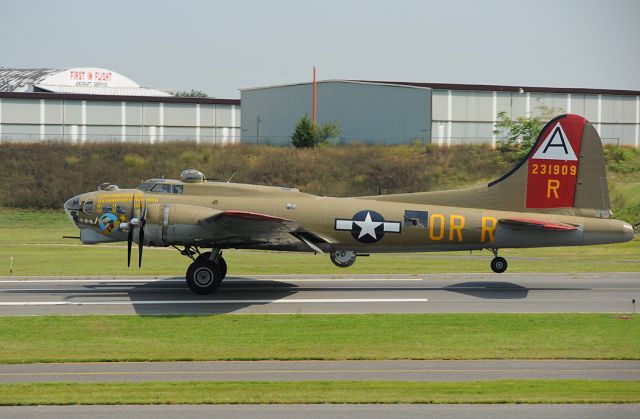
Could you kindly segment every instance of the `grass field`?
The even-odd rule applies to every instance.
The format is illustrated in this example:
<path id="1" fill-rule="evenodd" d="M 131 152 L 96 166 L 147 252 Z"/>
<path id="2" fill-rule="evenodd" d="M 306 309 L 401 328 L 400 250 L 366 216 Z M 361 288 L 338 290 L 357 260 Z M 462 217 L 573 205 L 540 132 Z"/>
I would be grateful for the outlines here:
<path id="1" fill-rule="evenodd" d="M 62 239 L 64 235 L 77 236 L 78 232 L 62 211 L 34 211 L 2 209 L 0 216 L 0 275 L 183 275 L 190 261 L 171 248 L 146 248 L 142 269 L 126 267 L 126 246 L 122 244 L 81 246 L 78 240 Z M 228 250 L 225 254 L 230 275 L 257 274 L 319 274 L 424 273 L 489 272 L 490 252 L 457 252 L 401 254 L 374 254 L 367 258 L 361 258 L 351 269 L 336 268 L 326 256 L 301 253 Z M 571 272 L 640 271 L 640 239 L 628 243 L 612 245 L 519 250 L 507 249 L 500 252 L 509 262 L 509 272 Z"/>
<path id="2" fill-rule="evenodd" d="M 571 380 L 498 380 L 447 383 L 437 382 L 361 381 L 252 382 L 157 382 L 135 383 L 37 383 L 0 385 L 0 405 L 139 404 L 241 404 L 360 403 L 594 403 L 640 403 L 640 382 L 634 381 L 630 382 Z"/>
<path id="3" fill-rule="evenodd" d="M 118 361 L 297 359 L 640 359 L 640 316 L 596 314 L 428 314 L 420 315 L 239 315 L 193 316 L 66 316 L 0 317 L 0 363 Z M 238 382 L 58 383 L 0 384 L 0 405 L 218 403 L 640 403 L 640 382 L 557 380 L 504 380 L 496 381 L 441 383 L 381 381 Z M 125 245 L 80 246 L 77 241 L 60 238 L 79 234 L 61 211 L 0 210 L 0 275 L 183 275 L 189 261 L 174 250 L 147 248 L 142 269 L 127 269 Z M 489 272 L 490 253 L 384 254 L 361 259 L 350 270 L 335 268 L 326 257 L 307 254 L 242 251 L 224 251 L 232 275 L 255 274 L 324 274 Z M 500 253 L 510 261 L 509 272 L 584 272 L 640 270 L 640 240 L 624 244 L 574 248 L 507 250 Z M 13 257 L 13 272 L 8 270 Z"/>
<path id="4" fill-rule="evenodd" d="M 229 315 L 207 316 L 79 316 L 0 317 L 0 363 L 84 361 L 124 361 L 302 359 L 640 359 L 640 316 L 622 316 L 602 314 L 418 314 L 414 315 Z"/>

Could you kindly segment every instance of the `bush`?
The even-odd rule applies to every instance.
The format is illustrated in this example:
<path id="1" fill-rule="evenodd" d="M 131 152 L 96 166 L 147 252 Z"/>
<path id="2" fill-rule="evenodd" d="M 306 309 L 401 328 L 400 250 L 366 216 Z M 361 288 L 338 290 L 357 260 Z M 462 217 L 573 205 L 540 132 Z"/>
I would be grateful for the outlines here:
<path id="1" fill-rule="evenodd" d="M 627 173 L 640 172 L 640 153 L 637 149 L 629 147 L 619 147 L 611 145 L 607 145 L 604 149 L 605 160 L 609 169 L 615 172 L 622 173 Z"/>
<path id="2" fill-rule="evenodd" d="M 292 143 L 296 148 L 308 148 L 328 144 L 329 139 L 339 136 L 341 132 L 340 126 L 335 122 L 329 122 L 323 125 L 314 124 L 310 117 L 305 113 L 301 119 L 299 120 L 291 137 Z"/>
<path id="3" fill-rule="evenodd" d="M 145 158 L 135 154 L 126 154 L 123 159 L 124 163 L 127 167 L 132 167 L 136 168 L 143 167 L 145 166 L 147 162 Z"/>

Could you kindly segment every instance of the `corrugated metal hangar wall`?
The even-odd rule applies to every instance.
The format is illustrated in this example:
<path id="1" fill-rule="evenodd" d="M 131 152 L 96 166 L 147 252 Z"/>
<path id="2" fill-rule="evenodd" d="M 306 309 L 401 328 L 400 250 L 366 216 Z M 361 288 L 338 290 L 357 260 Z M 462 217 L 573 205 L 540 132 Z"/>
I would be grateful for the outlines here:
<path id="1" fill-rule="evenodd" d="M 432 142 L 439 144 L 474 143 L 479 142 L 495 144 L 497 138 L 492 133 L 497 114 L 504 111 L 513 119 L 527 115 L 539 115 L 544 108 L 553 109 L 555 114 L 570 113 L 580 114 L 594 124 L 604 142 L 637 147 L 640 124 L 640 96 L 605 94 L 525 92 L 440 90 L 433 89 Z"/>
<path id="2" fill-rule="evenodd" d="M 0 92 L 0 140 L 22 142 L 50 140 L 59 140 L 81 143 L 87 141 L 111 141 L 151 143 L 167 141 L 192 141 L 204 143 L 228 143 L 239 142 L 240 126 L 240 108 L 238 100 L 196 98 L 150 97 L 40 93 L 24 93 Z"/>
<path id="3" fill-rule="evenodd" d="M 325 81 L 317 83 L 317 120 L 320 125 L 335 120 L 340 126 L 342 131 L 338 142 L 362 141 L 391 144 L 411 142 L 418 138 L 430 138 L 431 90 L 427 88 L 339 81 Z M 243 116 L 242 127 L 242 141 L 249 143 L 274 144 L 283 145 L 290 144 L 291 136 L 298 121 L 305 113 L 311 117 L 313 100 L 312 84 L 301 84 L 241 90 L 241 99 Z"/>
<path id="4" fill-rule="evenodd" d="M 424 140 L 441 145 L 468 143 L 494 143 L 500 139 L 492 133 L 498 112 L 505 112 L 514 119 L 520 116 L 540 114 L 542 108 L 550 108 L 557 114 L 570 112 L 583 115 L 594 124 L 603 138 L 603 142 L 638 147 L 640 134 L 640 92 L 635 91 L 472 85 L 375 81 L 354 81 L 338 80 L 319 82 L 317 86 L 317 108 L 318 122 L 336 121 L 342 126 L 342 134 L 338 141 L 362 141 L 374 143 L 405 143 Z M 241 91 L 243 115 L 242 142 L 253 143 L 288 144 L 296 123 L 304 113 L 312 114 L 312 83 L 246 89 Z"/>

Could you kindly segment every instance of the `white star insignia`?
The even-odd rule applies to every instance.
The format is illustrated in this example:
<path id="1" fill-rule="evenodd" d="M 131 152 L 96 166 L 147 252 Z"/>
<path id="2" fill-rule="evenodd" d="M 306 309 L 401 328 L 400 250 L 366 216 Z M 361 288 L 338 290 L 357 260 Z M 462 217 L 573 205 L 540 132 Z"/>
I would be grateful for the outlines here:
<path id="1" fill-rule="evenodd" d="M 377 240 L 376 232 L 375 234 L 375 229 L 383 223 L 381 222 L 374 222 L 371 218 L 370 213 L 368 211 L 364 221 L 352 221 L 358 225 L 361 229 L 358 239 L 363 238 L 366 234 Z"/>

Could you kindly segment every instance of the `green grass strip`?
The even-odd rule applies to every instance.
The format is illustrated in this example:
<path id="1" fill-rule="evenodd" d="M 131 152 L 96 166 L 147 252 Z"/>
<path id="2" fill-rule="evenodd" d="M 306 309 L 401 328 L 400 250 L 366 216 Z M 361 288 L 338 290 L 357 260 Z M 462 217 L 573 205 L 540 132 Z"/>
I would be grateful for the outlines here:
<path id="1" fill-rule="evenodd" d="M 36 383 L 0 385 L 0 405 L 59 405 L 82 404 L 286 404 L 313 403 L 636 403 L 640 402 L 640 382 L 569 380 L 500 380 L 496 381 L 443 382 L 357 381 L 249 382 L 155 382 L 133 383 Z"/>
<path id="2" fill-rule="evenodd" d="M 39 275 L 121 275 L 184 276 L 190 260 L 170 248 L 146 248 L 142 269 L 128 269 L 126 263 L 126 243 L 114 245 L 80 246 L 78 240 L 68 240 L 63 244 L 55 243 L 63 234 L 78 235 L 77 231 L 62 231 L 54 235 L 47 231 L 26 227 L 18 229 L 2 229 L 4 235 L 0 240 L 0 275 L 16 275 L 20 276 Z M 492 257 L 491 252 L 449 252 L 374 254 L 367 258 L 363 258 L 347 270 L 334 266 L 326 255 L 317 255 L 306 253 L 224 250 L 230 276 L 261 274 L 279 275 L 284 274 L 322 274 L 329 275 L 463 273 L 475 272 L 491 274 L 489 264 Z M 531 249 L 501 249 L 500 254 L 509 261 L 509 273 L 528 272 L 540 273 L 549 272 L 579 273 L 584 272 L 637 272 L 640 268 L 640 239 L 631 242 L 612 245 Z M 20 243 L 26 239 L 31 243 Z"/>
<path id="3" fill-rule="evenodd" d="M 68 316 L 0 317 L 0 362 L 7 363 L 82 361 L 124 361 L 306 359 L 640 359 L 640 316 L 604 314 L 435 314 L 341 315 L 234 315 L 203 316 Z"/>

